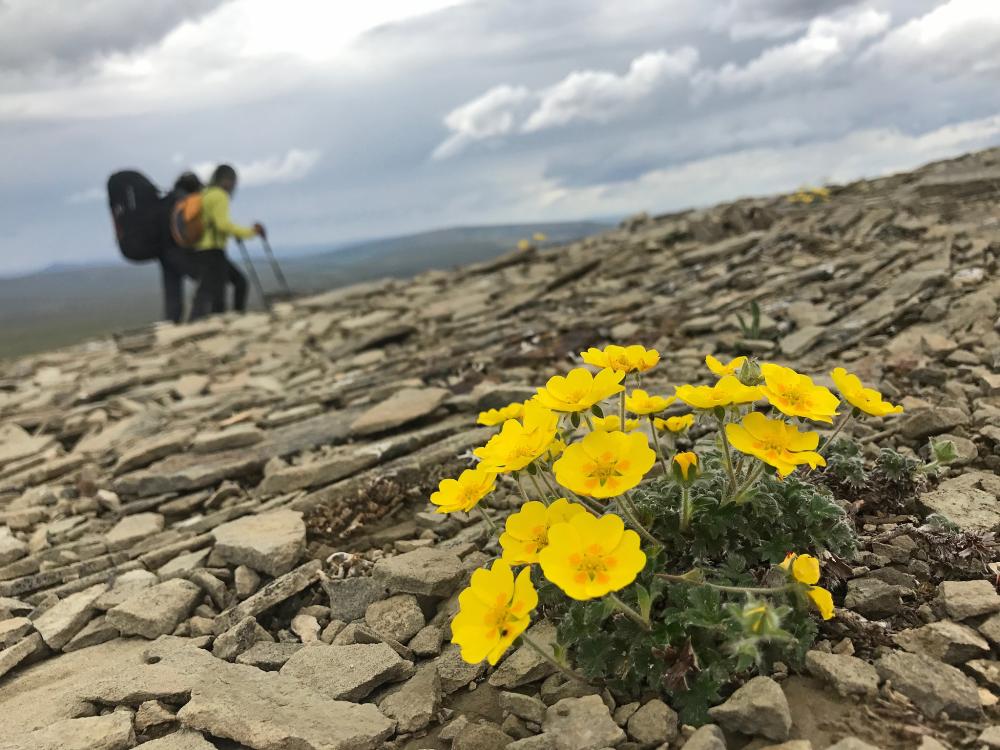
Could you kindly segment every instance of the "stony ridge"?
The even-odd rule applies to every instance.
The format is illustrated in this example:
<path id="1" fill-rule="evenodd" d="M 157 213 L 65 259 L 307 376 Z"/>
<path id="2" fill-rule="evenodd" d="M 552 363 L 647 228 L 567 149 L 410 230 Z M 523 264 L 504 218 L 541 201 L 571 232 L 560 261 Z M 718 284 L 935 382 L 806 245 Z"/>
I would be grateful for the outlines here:
<path id="1" fill-rule="evenodd" d="M 663 216 L 635 215 L 614 231 L 565 246 L 517 251 L 477 266 L 355 286 L 280 305 L 273 315 L 216 318 L 184 327 L 161 327 L 0 364 L 0 748 L 305 748 L 680 747 L 761 747 L 792 736 L 808 743 L 781 747 L 939 747 L 935 741 L 1000 746 L 990 720 L 999 687 L 1000 597 L 980 569 L 959 574 L 940 559 L 940 539 L 923 524 L 927 513 L 939 513 L 969 532 L 969 547 L 987 563 L 998 559 L 989 531 L 1000 523 L 1000 339 L 998 331 L 1000 151 L 994 149 L 912 172 L 831 189 L 830 198 L 801 205 L 776 196 Z M 836 601 L 844 605 L 807 662 L 808 674 L 755 678 L 712 712 L 719 727 L 679 728 L 673 709 L 657 700 L 624 706 L 561 681 L 529 650 L 516 651 L 491 672 L 463 663 L 446 638 L 455 595 L 465 577 L 488 557 L 477 549 L 485 529 L 473 519 L 430 513 L 425 498 L 491 432 L 474 424 L 477 411 L 521 399 L 584 348 L 606 342 L 643 342 L 665 357 L 650 388 L 701 379 L 705 352 L 751 352 L 821 373 L 842 362 L 907 408 L 904 419 L 852 427 L 856 437 L 926 454 L 928 436 L 953 440 L 960 458 L 917 508 L 889 514 L 860 498 L 852 508 L 866 543 Z M 763 311 L 754 341 L 738 327 L 753 300 Z M 500 494 L 493 511 L 501 515 L 520 502 Z M 535 640 L 552 643 L 552 628 L 541 622 Z"/>

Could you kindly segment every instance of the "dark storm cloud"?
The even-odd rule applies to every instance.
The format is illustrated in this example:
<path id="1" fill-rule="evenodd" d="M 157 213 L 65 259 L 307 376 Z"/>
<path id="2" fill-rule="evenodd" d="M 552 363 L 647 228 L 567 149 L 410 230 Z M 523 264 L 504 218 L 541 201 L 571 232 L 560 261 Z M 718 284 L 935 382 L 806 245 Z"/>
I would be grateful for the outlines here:
<path id="1" fill-rule="evenodd" d="M 194 19 L 222 4 L 228 0 L 76 0 L 72 2 L 60 2 L 56 0 L 6 0 L 0 3 L 0 68 L 14 69 L 22 73 L 28 68 L 48 64 L 64 66 L 87 62 L 99 55 L 130 51 L 157 42 L 184 21 Z"/>

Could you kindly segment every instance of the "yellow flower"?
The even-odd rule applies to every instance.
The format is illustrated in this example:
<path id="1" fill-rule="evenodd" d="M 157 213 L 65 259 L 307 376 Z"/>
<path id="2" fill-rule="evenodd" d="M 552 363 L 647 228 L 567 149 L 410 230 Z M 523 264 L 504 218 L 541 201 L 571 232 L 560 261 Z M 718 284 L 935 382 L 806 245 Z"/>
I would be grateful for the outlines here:
<path id="1" fill-rule="evenodd" d="M 747 360 L 747 356 L 739 356 L 731 360 L 726 365 L 712 355 L 707 355 L 705 359 L 706 364 L 712 373 L 720 377 L 727 375 L 736 375 Z"/>
<path id="2" fill-rule="evenodd" d="M 819 611 L 823 620 L 831 619 L 834 613 L 834 607 L 831 593 L 824 588 L 815 585 L 820 579 L 820 565 L 818 559 L 808 554 L 802 554 L 788 553 L 781 565 L 793 579 L 808 586 L 806 593 Z"/>
<path id="3" fill-rule="evenodd" d="M 509 419 L 518 419 L 522 417 L 524 413 L 524 402 L 514 402 L 500 409 L 491 409 L 480 413 L 477 422 L 482 425 L 489 426 L 493 426 L 501 424 Z"/>
<path id="4" fill-rule="evenodd" d="M 864 387 L 858 377 L 839 366 L 830 373 L 835 385 L 845 400 L 858 409 L 872 416 L 884 416 L 903 412 L 903 407 L 883 400 L 882 394 L 876 390 Z"/>
<path id="5" fill-rule="evenodd" d="M 659 396 L 653 396 L 641 389 L 634 389 L 631 394 L 626 396 L 625 404 L 628 411 L 638 415 L 647 415 L 663 411 L 665 409 L 676 400 L 676 396 L 667 398 Z"/>
<path id="6" fill-rule="evenodd" d="M 485 470 L 480 465 L 476 469 L 466 470 L 456 479 L 448 478 L 441 481 L 438 490 L 431 495 L 430 502 L 438 506 L 437 513 L 449 513 L 459 511 L 468 512 L 477 505 L 480 500 L 495 489 L 496 474 Z"/>
<path id="7" fill-rule="evenodd" d="M 591 420 L 595 431 L 612 432 L 621 430 L 620 419 L 619 415 L 611 415 L 601 418 L 595 417 Z M 626 419 L 624 432 L 630 432 L 638 427 L 640 420 L 632 419 Z"/>
<path id="8" fill-rule="evenodd" d="M 691 427 L 694 422 L 694 415 L 689 413 L 684 415 L 669 417 L 665 419 L 658 418 L 654 419 L 654 427 L 661 431 L 665 429 L 675 433 L 683 432 Z"/>
<path id="9" fill-rule="evenodd" d="M 712 409 L 718 406 L 727 406 L 748 403 L 758 400 L 761 396 L 759 388 L 755 386 L 747 386 L 741 383 L 735 376 L 725 375 L 718 380 L 714 386 L 696 386 L 687 384 L 675 387 L 676 397 L 692 407 L 698 409 Z"/>
<path id="10" fill-rule="evenodd" d="M 544 458 L 549 461 L 555 461 L 562 454 L 566 447 L 566 443 L 563 440 L 556 438 L 550 444 L 548 448 L 544 453 Z"/>
<path id="11" fill-rule="evenodd" d="M 462 659 L 475 665 L 485 659 L 494 666 L 517 637 L 526 630 L 530 622 L 530 613 L 537 606 L 538 598 L 530 577 L 530 568 L 523 569 L 515 580 L 509 564 L 497 559 L 490 570 L 483 568 L 474 571 L 469 586 L 459 594 L 459 612 L 451 622 L 452 642 L 460 646 Z"/>
<path id="12" fill-rule="evenodd" d="M 818 445 L 819 435 L 814 432 L 801 432 L 794 426 L 777 419 L 769 419 L 759 412 L 751 412 L 744 417 L 740 424 L 730 423 L 725 426 L 726 436 L 732 447 L 739 451 L 756 457 L 777 469 L 780 476 L 785 477 L 801 464 L 808 464 L 813 468 L 826 465 L 824 458 L 814 451 Z"/>
<path id="13" fill-rule="evenodd" d="M 637 485 L 652 467 L 656 459 L 654 451 L 649 448 L 646 436 L 640 432 L 629 433 L 617 432 L 593 432 L 586 435 L 581 441 L 568 446 L 561 457 L 553 466 L 557 482 L 578 494 L 600 498 L 615 497 Z"/>
<path id="14" fill-rule="evenodd" d="M 621 372 L 629 372 L 633 371 L 644 372 L 650 369 L 659 362 L 659 353 L 655 350 L 646 350 L 642 345 L 633 345 L 626 347 L 615 345 L 610 345 L 601 350 L 593 347 L 580 354 L 586 364 L 602 368 L 609 368 Z"/>
<path id="15" fill-rule="evenodd" d="M 646 564 L 646 557 L 640 547 L 640 539 L 635 531 L 624 529 L 623 520 L 612 513 L 598 518 L 588 513 L 575 515 L 567 521 L 553 525 L 549 530 L 548 544 L 539 555 L 539 561 L 545 577 L 557 586 L 568 596 L 577 600 L 592 599 L 623 588 L 631 584 Z"/>
<path id="16" fill-rule="evenodd" d="M 523 251 L 531 248 L 531 243 L 527 238 L 519 240 L 517 245 L 518 249 Z"/>
<path id="17" fill-rule="evenodd" d="M 792 369 L 771 363 L 763 363 L 760 368 L 765 382 L 760 388 L 762 393 L 774 407 L 786 415 L 831 423 L 840 403 L 836 396 L 824 386 L 815 385 L 811 378 Z"/>
<path id="18" fill-rule="evenodd" d="M 587 512 L 583 506 L 569 501 L 564 498 L 560 498 L 547 507 L 539 501 L 530 501 L 521 506 L 520 511 L 507 517 L 504 533 L 500 534 L 499 542 L 503 550 L 502 559 L 512 565 L 530 564 L 538 562 L 538 554 L 548 543 L 548 530 L 554 525 L 568 520 L 577 514 Z"/>
<path id="19" fill-rule="evenodd" d="M 682 452 L 674 455 L 673 462 L 676 463 L 685 481 L 689 480 L 689 472 L 693 466 L 695 470 L 695 476 L 697 476 L 698 459 L 696 454 L 692 452 Z"/>
<path id="20" fill-rule="evenodd" d="M 541 232 L 537 232 L 533 234 L 532 239 L 536 242 L 540 243 L 544 242 L 548 239 L 546 234 Z"/>
<path id="21" fill-rule="evenodd" d="M 554 376 L 548 380 L 544 388 L 539 388 L 535 399 L 546 408 L 561 412 L 577 412 L 587 410 L 610 396 L 624 391 L 624 386 L 620 385 L 626 373 L 605 369 L 594 375 L 584 367 L 572 369 L 566 376 Z"/>
<path id="22" fill-rule="evenodd" d="M 473 450 L 474 455 L 481 459 L 480 467 L 488 471 L 503 473 L 521 470 L 548 450 L 556 434 L 558 422 L 558 415 L 534 401 L 530 401 L 525 404 L 524 415 L 521 420 L 512 419 L 505 421 L 500 432 L 492 437 L 486 445 Z"/>

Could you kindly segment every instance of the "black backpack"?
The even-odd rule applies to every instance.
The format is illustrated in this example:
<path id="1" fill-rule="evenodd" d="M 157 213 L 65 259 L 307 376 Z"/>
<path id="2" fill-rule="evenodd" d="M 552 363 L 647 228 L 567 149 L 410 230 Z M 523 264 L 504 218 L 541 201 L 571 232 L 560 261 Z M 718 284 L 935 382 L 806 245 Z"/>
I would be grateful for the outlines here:
<path id="1" fill-rule="evenodd" d="M 128 170 L 113 173 L 108 180 L 109 203 L 119 248 L 124 257 L 133 261 L 146 261 L 159 257 L 166 241 L 170 202 L 151 181 L 139 172 Z"/>

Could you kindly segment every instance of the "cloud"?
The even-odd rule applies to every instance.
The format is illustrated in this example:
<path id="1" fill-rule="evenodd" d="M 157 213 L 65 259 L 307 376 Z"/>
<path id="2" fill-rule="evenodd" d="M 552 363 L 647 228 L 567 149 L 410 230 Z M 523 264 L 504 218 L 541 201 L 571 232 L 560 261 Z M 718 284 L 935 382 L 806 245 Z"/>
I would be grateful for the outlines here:
<path id="1" fill-rule="evenodd" d="M 42 65 L 73 65 L 89 61 L 98 56 L 135 50 L 156 42 L 185 21 L 197 18 L 221 5 L 225 0 L 177 0 L 137 2 L 133 0 L 88 0 L 58 7 L 38 0 L 6 0 L 0 4 L 0 69 L 9 68 L 23 72 L 26 67 Z"/>
<path id="2" fill-rule="evenodd" d="M 257 187 L 275 184 L 285 184 L 300 181 L 309 175 L 320 161 L 321 151 L 292 148 L 283 156 L 272 156 L 248 162 L 235 162 L 235 167 L 239 176 L 240 187 Z M 217 164 L 213 162 L 203 162 L 194 166 L 193 169 L 206 183 Z"/>
<path id="3" fill-rule="evenodd" d="M 106 189 L 99 187 L 95 187 L 75 192 L 66 197 L 66 203 L 72 205 L 92 203 L 98 202 L 102 200 L 106 197 Z"/>
<path id="4" fill-rule="evenodd" d="M 524 86 L 512 86 L 504 84 L 493 87 L 480 96 L 449 112 L 444 119 L 445 126 L 453 133 L 435 149 L 432 155 L 434 159 L 445 159 L 458 153 L 472 142 L 509 134 L 514 128 L 518 111 L 532 98 L 531 92 Z"/>
<path id="5" fill-rule="evenodd" d="M 939 75 L 955 75 L 992 72 L 1000 68 L 1000 3 L 993 0 L 950 0 L 926 14 L 911 20 L 890 32 L 879 43 L 868 50 L 861 62 L 867 64 L 876 64 L 889 71 L 933 70 Z"/>
<path id="6" fill-rule="evenodd" d="M 605 71 L 586 70 L 573 72 L 557 84 L 541 92 L 539 105 L 523 125 L 523 132 L 532 132 L 566 125 L 575 121 L 605 122 L 621 116 L 671 81 L 685 79 L 694 69 L 698 60 L 698 52 L 689 46 L 673 52 L 662 50 L 646 53 L 632 60 L 627 73 L 620 75 Z"/>
<path id="7" fill-rule="evenodd" d="M 841 16 L 819 17 L 810 22 L 805 34 L 795 41 L 765 49 L 762 53 L 745 65 L 728 63 L 705 77 L 707 81 L 728 89 L 749 89 L 761 87 L 772 87 L 783 81 L 813 74 L 835 63 L 846 61 L 862 42 L 885 31 L 890 25 L 890 14 L 869 8 L 864 8 Z"/>

